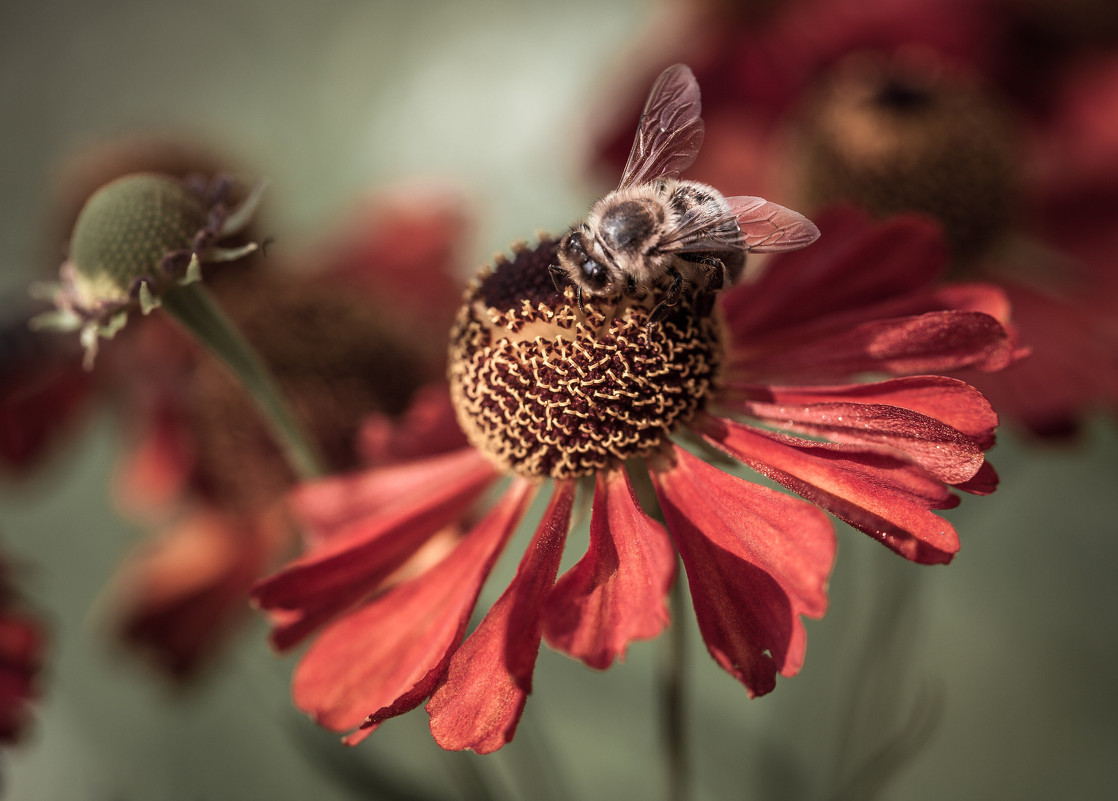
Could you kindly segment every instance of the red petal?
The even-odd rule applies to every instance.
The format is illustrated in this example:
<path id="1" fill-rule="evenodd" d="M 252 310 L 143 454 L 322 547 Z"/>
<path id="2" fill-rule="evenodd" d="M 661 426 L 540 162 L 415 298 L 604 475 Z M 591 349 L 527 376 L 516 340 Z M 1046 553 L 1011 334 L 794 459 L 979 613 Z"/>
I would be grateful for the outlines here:
<path id="1" fill-rule="evenodd" d="M 803 501 L 729 475 L 677 448 L 675 465 L 656 464 L 651 472 L 667 525 L 684 562 L 697 619 L 707 648 L 718 663 L 745 685 L 751 697 L 769 692 L 775 687 L 776 672 L 792 677 L 801 668 L 807 639 L 800 616 L 821 617 L 827 609 L 826 582 L 833 563 L 836 545 L 831 523 L 823 513 Z"/>
<path id="2" fill-rule="evenodd" d="M 747 380 L 754 376 L 763 376 L 767 379 L 811 383 L 844 378 L 861 373 L 878 372 L 900 375 L 947 371 L 971 367 L 983 370 L 1001 369 L 1013 360 L 1015 349 L 1008 332 L 995 318 L 983 313 L 959 311 L 941 311 L 905 317 L 875 320 L 854 325 L 822 325 L 793 337 L 754 342 L 735 349 L 733 356 L 733 371 Z"/>
<path id="3" fill-rule="evenodd" d="M 847 207 L 826 210 L 815 220 L 822 234 L 823 245 L 774 257 L 758 279 L 727 292 L 723 300 L 727 318 L 735 340 L 745 341 L 850 308 L 863 306 L 913 292 L 936 279 L 949 261 L 941 230 L 930 220 L 914 215 L 899 216 L 883 222 L 873 222 L 863 213 Z"/>
<path id="4" fill-rule="evenodd" d="M 276 648 L 288 648 L 327 620 L 357 603 L 373 591 L 436 532 L 461 517 L 496 476 L 494 471 L 478 454 L 457 454 L 453 470 L 434 474 L 439 481 L 420 490 L 415 466 L 374 471 L 368 496 L 359 492 L 354 506 L 361 509 L 369 498 L 394 485 L 397 470 L 402 484 L 410 490 L 399 502 L 392 503 L 383 515 L 371 511 L 347 525 L 341 525 L 336 533 L 276 574 L 259 582 L 253 589 L 253 598 L 258 607 L 289 613 L 277 618 L 271 638 Z"/>
<path id="5" fill-rule="evenodd" d="M 395 507 L 404 507 L 430 497 L 432 486 L 446 485 L 474 473 L 488 472 L 494 479 L 497 474 L 478 450 L 470 447 L 388 467 L 375 468 L 348 475 L 341 475 L 301 485 L 291 493 L 292 505 L 301 522 L 308 528 L 307 541 L 312 546 L 331 537 L 358 519 L 370 515 L 383 515 Z"/>
<path id="6" fill-rule="evenodd" d="M 947 563 L 959 549 L 958 535 L 949 523 L 928 510 L 957 506 L 957 499 L 939 482 L 917 467 L 884 454 L 858 451 L 845 446 L 814 442 L 763 432 L 726 420 L 703 416 L 695 424 L 709 442 L 769 478 L 781 484 L 878 540 L 905 558 L 921 563 Z"/>
<path id="7" fill-rule="evenodd" d="M 555 579 L 569 525 L 575 485 L 572 480 L 557 484 L 549 506 L 512 582 L 481 623 L 451 659 L 444 679 L 427 704 L 432 735 L 441 747 L 448 750 L 470 749 L 482 755 L 496 750 L 512 740 L 530 689 L 541 637 L 540 612 Z"/>
<path id="8" fill-rule="evenodd" d="M 953 428 L 924 415 L 894 406 L 879 404 L 833 402 L 811 403 L 774 403 L 746 400 L 725 404 L 730 408 L 784 429 L 821 437 L 832 441 L 884 449 L 908 458 L 946 483 L 957 484 L 968 480 L 975 475 L 984 463 L 984 453 L 976 441 Z"/>
<path id="9" fill-rule="evenodd" d="M 328 627 L 314 642 L 295 671 L 292 690 L 296 704 L 326 727 L 340 732 L 363 726 L 346 740 L 352 745 L 371 733 L 381 721 L 414 708 L 428 696 L 445 669 L 451 652 L 460 642 L 485 579 L 530 502 L 535 486 L 523 480 L 512 485 L 499 502 L 444 560 L 416 579 L 399 585 Z"/>
<path id="10" fill-rule="evenodd" d="M 402 419 L 382 414 L 372 415 L 364 421 L 358 435 L 357 449 L 365 463 L 377 465 L 394 464 L 452 451 L 465 447 L 467 442 L 457 423 L 456 414 L 445 383 L 426 385 L 419 389 Z"/>
<path id="11" fill-rule="evenodd" d="M 615 658 L 623 658 L 630 641 L 655 637 L 668 624 L 669 614 L 663 601 L 675 575 L 675 552 L 664 528 L 640 509 L 625 471 L 620 469 L 598 474 L 590 530 L 589 548 L 582 559 L 558 580 L 544 610 L 544 634 L 551 645 L 597 669 L 606 669 Z"/>
<path id="12" fill-rule="evenodd" d="M 975 476 L 967 481 L 954 484 L 953 488 L 972 494 L 982 496 L 991 494 L 997 489 L 1000 479 L 996 471 L 989 463 L 985 463 Z"/>
<path id="13" fill-rule="evenodd" d="M 288 524 L 266 517 L 231 517 L 211 511 L 191 514 L 156 538 L 145 542 L 128 556 L 113 580 L 112 603 L 121 637 L 174 679 L 188 679 L 224 644 L 232 627 L 247 610 L 248 590 L 291 540 Z"/>
<path id="14" fill-rule="evenodd" d="M 813 404 L 833 401 L 888 405 L 910 410 L 937 420 L 976 440 L 984 449 L 993 444 L 993 436 L 999 420 L 990 403 L 981 392 L 963 381 L 943 376 L 911 376 L 873 383 L 833 386 L 795 387 L 749 384 L 729 385 L 726 390 L 729 394 L 781 404 Z"/>
<path id="15" fill-rule="evenodd" d="M 177 402 L 156 402 L 142 436 L 117 470 L 114 480 L 113 494 L 119 506 L 132 516 L 165 516 L 166 507 L 178 501 L 186 491 L 196 467 L 196 432 L 191 428 L 192 423 Z"/>

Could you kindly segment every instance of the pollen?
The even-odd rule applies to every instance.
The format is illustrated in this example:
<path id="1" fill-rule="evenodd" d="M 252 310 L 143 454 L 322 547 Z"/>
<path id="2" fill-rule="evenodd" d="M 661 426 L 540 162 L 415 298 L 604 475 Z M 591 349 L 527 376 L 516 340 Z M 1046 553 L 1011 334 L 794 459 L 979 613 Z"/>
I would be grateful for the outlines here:
<path id="1" fill-rule="evenodd" d="M 587 300 L 581 310 L 570 286 L 561 294 L 554 286 L 547 267 L 555 262 L 557 239 L 543 239 L 535 248 L 517 247 L 512 259 L 500 257 L 469 285 L 450 337 L 448 376 L 459 422 L 471 443 L 503 470 L 529 477 L 569 478 L 589 474 L 633 457 L 645 456 L 660 448 L 673 431 L 700 410 L 716 382 L 724 350 L 722 326 L 716 315 L 698 313 L 696 301 L 686 292 L 662 323 L 649 327 L 649 313 L 663 295 L 656 289 L 639 301 L 629 298 Z"/>

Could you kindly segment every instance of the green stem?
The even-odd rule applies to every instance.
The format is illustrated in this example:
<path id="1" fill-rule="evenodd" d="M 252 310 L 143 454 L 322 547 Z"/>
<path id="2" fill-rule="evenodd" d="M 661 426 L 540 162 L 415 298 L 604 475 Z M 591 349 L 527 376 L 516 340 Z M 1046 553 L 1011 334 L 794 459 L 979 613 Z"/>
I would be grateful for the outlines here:
<path id="1" fill-rule="evenodd" d="M 686 673 L 686 632 L 684 624 L 687 610 L 684 595 L 682 575 L 677 575 L 669 594 L 672 622 L 666 633 L 667 640 L 660 678 L 661 692 L 662 731 L 667 758 L 668 800 L 673 801 L 685 801 L 690 798 L 690 761 L 687 746 L 684 694 Z"/>
<path id="2" fill-rule="evenodd" d="M 162 307 L 226 364 L 257 404 L 281 446 L 291 467 L 300 479 L 305 480 L 325 475 L 321 459 L 287 404 L 276 382 L 253 347 L 249 344 L 198 282 L 174 288 L 162 296 Z"/>

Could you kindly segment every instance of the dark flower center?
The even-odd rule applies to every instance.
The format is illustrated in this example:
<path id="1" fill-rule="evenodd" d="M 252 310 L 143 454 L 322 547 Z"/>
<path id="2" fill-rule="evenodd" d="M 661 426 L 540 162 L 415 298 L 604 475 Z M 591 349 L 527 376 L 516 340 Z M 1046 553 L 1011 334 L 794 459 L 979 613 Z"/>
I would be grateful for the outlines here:
<path id="1" fill-rule="evenodd" d="M 978 255 L 1010 225 L 1017 192 L 1017 156 L 1011 123 L 994 102 L 976 87 L 947 77 L 933 64 L 888 62 L 852 57 L 851 61 L 837 68 L 799 118 L 800 180 L 805 205 L 815 208 L 837 201 L 853 202 L 880 216 L 907 211 L 924 212 L 942 221 L 956 255 L 964 259 Z"/>
<path id="2" fill-rule="evenodd" d="M 585 298 L 585 314 L 580 311 L 569 286 L 563 295 L 555 289 L 547 266 L 554 264 L 557 241 L 549 238 L 534 248 L 519 248 L 511 261 L 500 257 L 494 267 L 485 269 L 469 287 L 451 335 L 448 376 L 459 422 L 470 441 L 504 470 L 531 477 L 567 478 L 588 474 L 633 457 L 644 456 L 659 448 L 672 431 L 702 408 L 716 378 L 723 352 L 721 323 L 713 316 L 697 312 L 695 300 L 686 291 L 664 322 L 649 328 L 649 312 L 662 297 L 662 290 L 653 290 L 644 300 Z"/>

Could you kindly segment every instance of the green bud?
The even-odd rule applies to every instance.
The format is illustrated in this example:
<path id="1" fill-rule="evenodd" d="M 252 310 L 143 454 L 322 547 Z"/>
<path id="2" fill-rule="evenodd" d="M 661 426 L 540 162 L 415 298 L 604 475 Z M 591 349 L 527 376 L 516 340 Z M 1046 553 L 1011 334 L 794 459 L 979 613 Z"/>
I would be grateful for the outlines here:
<path id="1" fill-rule="evenodd" d="M 170 252 L 190 249 L 194 235 L 207 224 L 206 207 L 176 179 L 153 174 L 132 174 L 117 179 L 99 189 L 88 199 L 75 224 L 70 246 L 70 260 L 75 267 L 79 293 L 91 302 L 125 300 L 136 279 L 156 275 L 162 258 Z"/>

